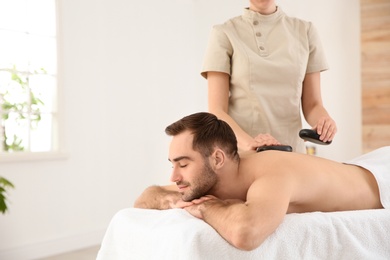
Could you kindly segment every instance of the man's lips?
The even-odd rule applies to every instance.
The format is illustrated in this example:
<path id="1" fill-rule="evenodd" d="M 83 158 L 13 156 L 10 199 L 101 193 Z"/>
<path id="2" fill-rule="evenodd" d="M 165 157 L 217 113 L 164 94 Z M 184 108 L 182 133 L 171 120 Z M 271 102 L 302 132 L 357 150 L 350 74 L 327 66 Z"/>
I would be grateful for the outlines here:
<path id="1" fill-rule="evenodd" d="M 176 186 L 180 189 L 178 190 L 183 190 L 189 186 L 187 185 L 178 185 Z"/>

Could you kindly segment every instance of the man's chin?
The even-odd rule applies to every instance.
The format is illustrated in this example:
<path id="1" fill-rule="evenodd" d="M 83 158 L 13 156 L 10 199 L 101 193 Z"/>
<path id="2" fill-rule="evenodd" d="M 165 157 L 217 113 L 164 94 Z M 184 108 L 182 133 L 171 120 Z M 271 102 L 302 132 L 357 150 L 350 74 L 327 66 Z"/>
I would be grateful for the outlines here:
<path id="1" fill-rule="evenodd" d="M 182 200 L 185 202 L 191 202 L 193 199 L 190 197 L 185 197 L 183 194 L 182 196 Z"/>
<path id="2" fill-rule="evenodd" d="M 186 196 L 183 192 L 182 194 L 182 200 L 185 202 L 191 202 L 192 200 L 200 198 L 199 196 L 192 196 L 194 195 L 190 196 Z"/>

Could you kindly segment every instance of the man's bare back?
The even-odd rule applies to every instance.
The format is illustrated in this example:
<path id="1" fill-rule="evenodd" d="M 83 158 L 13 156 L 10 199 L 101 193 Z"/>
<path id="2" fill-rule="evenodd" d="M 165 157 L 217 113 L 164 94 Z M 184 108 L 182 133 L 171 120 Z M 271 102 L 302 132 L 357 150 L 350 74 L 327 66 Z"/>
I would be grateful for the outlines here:
<path id="1" fill-rule="evenodd" d="M 231 183 L 232 186 L 237 185 L 237 181 L 253 176 L 253 180 L 258 180 L 265 183 L 275 195 L 284 192 L 279 188 L 285 185 L 291 186 L 291 196 L 288 208 L 287 213 L 293 213 L 317 211 L 333 211 L 354 210 L 378 208 L 382 208 L 379 197 L 379 192 L 377 183 L 373 175 L 367 170 L 358 166 L 344 164 L 313 156 L 295 153 L 291 153 L 275 151 L 266 151 L 260 153 L 243 156 L 241 158 L 239 169 L 240 175 L 248 175 L 244 178 L 240 178 Z M 268 194 L 269 197 L 274 194 Z M 239 198 L 245 200 L 247 198 Z M 219 197 L 217 193 L 215 196 Z"/>

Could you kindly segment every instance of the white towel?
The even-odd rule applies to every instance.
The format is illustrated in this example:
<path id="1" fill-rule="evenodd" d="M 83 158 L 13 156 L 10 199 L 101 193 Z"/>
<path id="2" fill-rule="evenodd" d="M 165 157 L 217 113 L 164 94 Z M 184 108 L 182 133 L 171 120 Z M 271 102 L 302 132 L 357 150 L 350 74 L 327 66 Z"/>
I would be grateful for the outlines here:
<path id="1" fill-rule="evenodd" d="M 386 146 L 373 151 L 346 162 L 348 164 L 352 164 L 360 166 L 372 172 L 377 181 L 379 189 L 381 202 L 384 208 L 390 209 L 390 146 Z"/>
<path id="2" fill-rule="evenodd" d="M 349 211 L 328 213 L 317 212 L 286 215 L 284 220 L 275 232 L 258 248 L 249 252 L 236 249 L 224 240 L 213 228 L 203 221 L 192 216 L 182 209 L 161 210 L 130 209 L 120 210 L 113 218 L 106 232 L 97 260 L 158 259 L 202 260 L 229 259 L 235 260 L 240 259 L 324 259 L 328 260 L 337 259 L 372 260 L 390 259 L 390 210 L 385 209 L 375 210 Z"/>

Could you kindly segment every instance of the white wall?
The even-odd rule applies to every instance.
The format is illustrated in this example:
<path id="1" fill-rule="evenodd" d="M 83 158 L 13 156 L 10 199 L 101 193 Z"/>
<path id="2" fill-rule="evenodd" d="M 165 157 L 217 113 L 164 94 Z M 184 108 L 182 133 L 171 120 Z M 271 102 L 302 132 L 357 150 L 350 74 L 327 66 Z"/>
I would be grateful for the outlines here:
<path id="1" fill-rule="evenodd" d="M 321 74 L 322 80 L 322 95 L 325 106 L 338 125 L 338 132 L 334 140 L 330 146 L 322 146 L 316 145 L 318 155 L 324 157 L 340 161 L 346 160 L 360 154 L 362 149 L 361 104 L 360 52 L 360 5 L 358 0 L 346 1 L 319 1 L 321 0 L 307 1 L 302 0 L 296 1 L 281 0 L 277 1 L 288 14 L 302 18 L 313 22 L 317 29 L 320 35 L 330 68 L 330 70 L 326 71 Z"/>
<path id="2" fill-rule="evenodd" d="M 128 1 L 124 0 L 59 0 L 60 35 L 61 103 L 63 141 L 69 155 L 68 159 L 47 161 L 8 163 L 0 164 L 0 174 L 14 182 L 16 188 L 10 192 L 10 213 L 0 216 L 0 259 L 30 259 L 99 243 L 113 214 L 122 208 L 131 206 L 140 192 L 148 185 L 165 183 L 169 179 L 170 169 L 167 157 L 169 139 L 163 132 L 166 125 L 190 113 L 207 110 L 206 93 L 206 81 L 199 75 L 204 51 L 211 26 L 242 13 L 242 8 L 248 5 L 248 1 L 203 0 Z M 278 1 L 286 13 L 313 21 L 321 36 L 331 69 L 323 75 L 323 98 L 328 109 L 338 123 L 339 133 L 332 145 L 317 148 L 320 155 L 338 160 L 346 159 L 359 154 L 361 145 L 360 106 L 359 1 L 293 1 Z"/>

